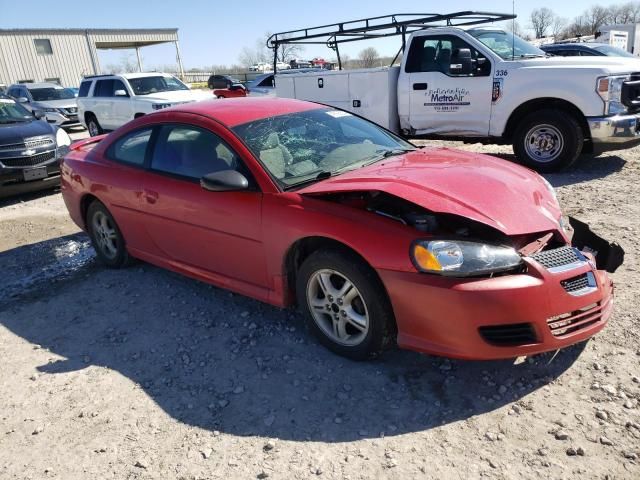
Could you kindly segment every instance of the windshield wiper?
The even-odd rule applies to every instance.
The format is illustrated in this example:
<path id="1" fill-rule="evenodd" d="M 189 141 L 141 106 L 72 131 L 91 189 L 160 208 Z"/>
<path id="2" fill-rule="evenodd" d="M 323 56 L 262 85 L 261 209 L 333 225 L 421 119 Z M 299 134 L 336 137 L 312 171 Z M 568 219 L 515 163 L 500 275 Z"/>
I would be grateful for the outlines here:
<path id="1" fill-rule="evenodd" d="M 288 185 L 282 189 L 286 191 L 303 185 L 326 179 L 333 175 L 331 171 L 320 171 L 316 176 Z"/>

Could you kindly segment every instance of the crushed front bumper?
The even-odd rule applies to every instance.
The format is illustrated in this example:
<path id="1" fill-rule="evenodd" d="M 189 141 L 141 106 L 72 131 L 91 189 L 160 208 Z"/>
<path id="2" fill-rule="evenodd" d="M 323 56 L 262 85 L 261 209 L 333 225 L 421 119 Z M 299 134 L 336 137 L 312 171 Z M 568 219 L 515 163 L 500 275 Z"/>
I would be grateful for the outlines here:
<path id="1" fill-rule="evenodd" d="M 398 343 L 400 347 L 455 358 L 481 360 L 512 358 L 556 350 L 587 340 L 604 328 L 612 312 L 613 304 L 613 283 L 604 267 L 614 271 L 622 261 L 624 252 L 592 233 L 588 228 L 576 232 L 575 244 L 585 249 L 585 254 L 576 252 L 576 260 L 558 268 L 544 265 L 532 257 L 525 257 L 526 272 L 487 278 L 454 278 L 418 273 L 377 270 L 389 294 L 398 326 Z M 594 239 L 599 239 L 601 243 L 593 244 Z M 554 258 L 553 250 L 548 253 Z M 571 252 L 577 251 L 565 246 Z"/>
<path id="2" fill-rule="evenodd" d="M 590 131 L 593 148 L 593 152 L 597 154 L 608 151 L 630 148 L 636 145 L 640 144 L 640 114 L 627 114 L 602 117 L 588 117 L 587 120 Z"/>

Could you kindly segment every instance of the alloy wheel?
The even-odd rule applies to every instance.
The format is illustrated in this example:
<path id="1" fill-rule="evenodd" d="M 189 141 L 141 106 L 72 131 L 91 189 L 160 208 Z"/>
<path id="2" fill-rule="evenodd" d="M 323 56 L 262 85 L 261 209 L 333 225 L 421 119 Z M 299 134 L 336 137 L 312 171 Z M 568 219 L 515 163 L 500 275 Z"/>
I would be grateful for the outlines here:
<path id="1" fill-rule="evenodd" d="M 109 217 L 104 213 L 98 210 L 94 215 L 92 221 L 92 230 L 95 241 L 103 254 L 110 260 L 114 259 L 118 253 L 118 235 L 116 230 Z"/>
<path id="2" fill-rule="evenodd" d="M 352 346 L 360 344 L 366 338 L 369 328 L 369 314 L 364 299 L 354 283 L 341 273 L 330 269 L 321 269 L 311 275 L 307 284 L 307 298 L 309 309 L 316 324 L 331 340 L 341 345 Z"/>

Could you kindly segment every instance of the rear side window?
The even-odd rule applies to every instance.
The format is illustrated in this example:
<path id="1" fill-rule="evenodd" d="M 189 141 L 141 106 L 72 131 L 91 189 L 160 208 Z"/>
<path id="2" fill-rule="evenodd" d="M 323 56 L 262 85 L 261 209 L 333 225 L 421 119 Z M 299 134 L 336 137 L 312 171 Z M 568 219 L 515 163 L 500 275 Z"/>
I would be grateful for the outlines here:
<path id="1" fill-rule="evenodd" d="M 94 89 L 94 97 L 109 97 L 113 96 L 113 80 L 98 80 Z"/>
<path id="2" fill-rule="evenodd" d="M 120 138 L 109 147 L 108 157 L 114 160 L 137 166 L 143 166 L 144 164 L 146 153 L 152 133 L 151 127 L 133 132 Z"/>
<path id="3" fill-rule="evenodd" d="M 224 170 L 238 169 L 240 163 L 237 157 L 225 143 L 216 135 L 209 131 L 190 126 L 174 125 L 164 125 L 159 132 L 151 163 L 152 169 L 158 171 L 193 179 L 199 179 L 207 174 Z"/>
<path id="4" fill-rule="evenodd" d="M 78 97 L 87 97 L 91 85 L 91 81 L 82 81 L 79 90 Z"/>

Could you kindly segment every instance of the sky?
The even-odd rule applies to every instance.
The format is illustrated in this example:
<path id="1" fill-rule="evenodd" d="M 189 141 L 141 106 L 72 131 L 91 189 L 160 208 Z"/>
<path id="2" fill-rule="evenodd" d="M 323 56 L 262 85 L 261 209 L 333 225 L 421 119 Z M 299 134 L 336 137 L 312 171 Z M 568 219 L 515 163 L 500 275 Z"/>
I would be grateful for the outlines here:
<path id="1" fill-rule="evenodd" d="M 266 32 L 276 32 L 395 13 L 447 13 L 466 10 L 492 11 L 511 13 L 513 0 L 494 0 L 487 2 L 449 0 L 444 11 L 441 2 L 411 0 L 390 2 L 386 0 L 324 0 L 320 1 L 290 0 L 242 0 L 236 1 L 188 0 L 176 1 L 66 0 L 59 2 L 30 0 L 25 4 L 28 8 L 15 8 L 15 0 L 0 0 L 0 28 L 178 28 L 181 52 L 185 69 L 237 63 L 243 47 L 253 48 Z M 548 4 L 533 0 L 515 0 L 515 9 L 520 25 L 526 29 L 529 25 L 528 18 L 532 9 L 547 6 L 560 16 L 571 19 L 594 4 L 607 5 L 623 3 L 622 0 L 575 1 L 571 0 Z M 373 46 L 384 56 L 394 56 L 400 45 L 399 36 L 391 39 L 357 42 L 341 47 L 341 52 L 355 59 L 362 48 Z M 175 64 L 175 49 L 171 44 L 142 48 L 143 63 L 146 68 Z M 134 57 L 133 52 L 115 51 L 101 51 L 99 55 L 102 66 L 119 62 L 123 55 Z M 314 57 L 335 58 L 332 51 L 323 46 L 307 47 L 300 57 L 310 59 Z"/>

